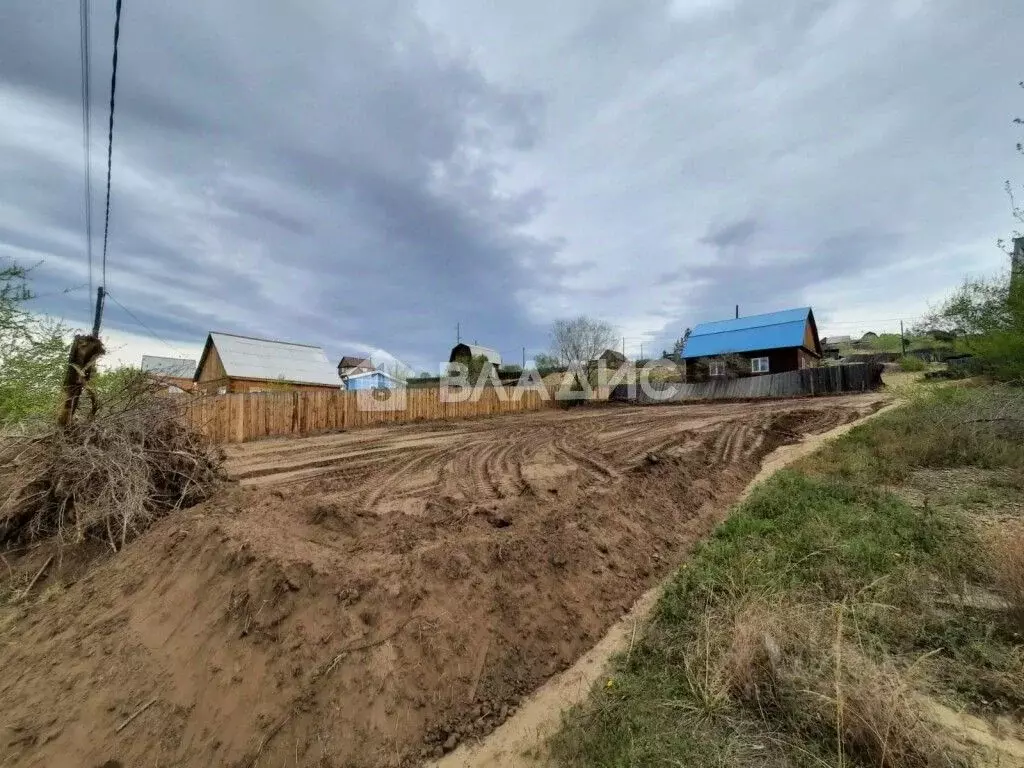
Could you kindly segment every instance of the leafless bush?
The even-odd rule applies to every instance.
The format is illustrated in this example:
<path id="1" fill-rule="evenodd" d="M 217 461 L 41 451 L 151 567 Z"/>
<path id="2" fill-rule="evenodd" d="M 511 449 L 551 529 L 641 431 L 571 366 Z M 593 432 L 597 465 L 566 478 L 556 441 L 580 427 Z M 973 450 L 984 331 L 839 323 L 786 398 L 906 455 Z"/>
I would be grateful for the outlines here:
<path id="1" fill-rule="evenodd" d="M 0 438 L 0 548 L 16 542 L 54 536 L 63 542 L 101 536 L 116 550 L 164 514 L 206 499 L 217 479 L 221 456 L 203 437 L 190 429 L 181 418 L 179 400 L 161 395 L 141 378 L 120 382 L 114 391 L 101 393 L 98 412 L 80 418 L 67 428 Z"/>

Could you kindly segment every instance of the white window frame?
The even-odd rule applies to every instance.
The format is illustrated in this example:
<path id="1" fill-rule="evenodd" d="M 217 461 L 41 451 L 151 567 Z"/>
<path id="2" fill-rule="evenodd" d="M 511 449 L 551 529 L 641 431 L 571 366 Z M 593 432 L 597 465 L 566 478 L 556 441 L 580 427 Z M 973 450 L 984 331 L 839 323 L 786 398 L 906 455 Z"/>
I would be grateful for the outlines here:
<path id="1" fill-rule="evenodd" d="M 753 374 L 770 373 L 770 364 L 768 356 L 762 356 L 760 357 L 754 357 L 750 359 L 751 365 L 751 373 Z"/>
<path id="2" fill-rule="evenodd" d="M 726 366 L 724 360 L 713 360 L 708 360 L 708 368 L 709 376 L 714 377 L 726 376 Z"/>

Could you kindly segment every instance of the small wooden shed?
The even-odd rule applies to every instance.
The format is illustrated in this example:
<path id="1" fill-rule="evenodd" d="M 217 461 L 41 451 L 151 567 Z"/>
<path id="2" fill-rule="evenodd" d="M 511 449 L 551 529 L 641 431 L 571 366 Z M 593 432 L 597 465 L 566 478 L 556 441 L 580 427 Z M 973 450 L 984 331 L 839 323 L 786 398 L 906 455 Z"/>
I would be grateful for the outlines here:
<path id="1" fill-rule="evenodd" d="M 194 387 L 193 377 L 197 367 L 194 359 L 175 358 L 146 355 L 142 355 L 141 370 L 168 392 L 174 393 L 191 392 Z"/>
<path id="2" fill-rule="evenodd" d="M 311 390 L 318 391 L 339 390 L 342 385 L 335 367 L 329 362 L 323 349 L 317 346 L 263 339 L 218 332 L 210 332 L 194 376 L 197 392 L 211 394 L 288 390 Z"/>

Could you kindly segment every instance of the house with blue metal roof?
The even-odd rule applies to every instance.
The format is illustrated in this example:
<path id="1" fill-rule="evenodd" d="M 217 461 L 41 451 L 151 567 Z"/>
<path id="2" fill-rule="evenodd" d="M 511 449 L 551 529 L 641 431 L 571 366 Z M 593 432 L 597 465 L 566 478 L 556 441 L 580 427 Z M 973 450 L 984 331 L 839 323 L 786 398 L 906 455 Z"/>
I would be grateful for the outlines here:
<path id="1" fill-rule="evenodd" d="M 682 356 L 685 363 L 689 380 L 700 378 L 703 373 L 712 376 L 737 375 L 757 375 L 785 372 L 815 366 L 822 357 L 822 348 L 811 307 L 803 307 L 758 315 L 699 324 L 691 332 L 686 341 Z M 734 363 L 738 359 L 749 362 L 749 371 L 744 361 L 738 371 Z"/>

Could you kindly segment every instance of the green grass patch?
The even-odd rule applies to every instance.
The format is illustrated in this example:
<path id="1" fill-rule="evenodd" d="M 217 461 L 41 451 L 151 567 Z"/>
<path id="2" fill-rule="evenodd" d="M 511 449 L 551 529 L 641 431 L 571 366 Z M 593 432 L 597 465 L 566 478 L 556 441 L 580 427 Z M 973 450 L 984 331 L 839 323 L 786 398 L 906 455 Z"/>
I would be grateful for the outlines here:
<path id="1" fill-rule="evenodd" d="M 965 756 L 950 749 L 909 691 L 927 692 L 974 712 L 1019 715 L 1024 711 L 1024 659 L 1019 625 L 1001 604 L 992 560 L 975 520 L 977 506 L 1007 498 L 1002 489 L 985 487 L 996 467 L 1008 479 L 1024 464 L 1012 419 L 1024 410 L 1024 392 L 979 389 L 935 392 L 864 425 L 760 486 L 694 554 L 669 583 L 643 636 L 584 705 L 571 710 L 550 746 L 555 763 L 565 766 L 850 765 L 928 766 L 964 764 Z M 958 493 L 939 503 L 916 503 L 896 491 L 917 472 L 967 466 L 986 468 L 957 475 Z"/>

